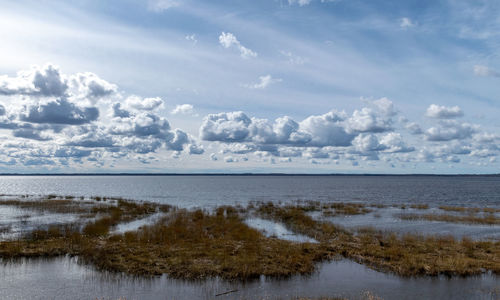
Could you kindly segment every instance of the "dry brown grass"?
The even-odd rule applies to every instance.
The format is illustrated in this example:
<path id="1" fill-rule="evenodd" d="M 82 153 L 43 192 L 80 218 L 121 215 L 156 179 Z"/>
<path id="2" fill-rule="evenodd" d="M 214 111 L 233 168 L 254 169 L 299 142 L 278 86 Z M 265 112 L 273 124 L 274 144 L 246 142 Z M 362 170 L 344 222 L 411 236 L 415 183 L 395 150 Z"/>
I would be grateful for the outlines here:
<path id="1" fill-rule="evenodd" d="M 365 204 L 359 203 L 345 203 L 342 202 L 338 203 L 333 203 L 325 205 L 323 205 L 323 209 L 333 209 L 333 214 L 336 215 L 355 215 L 366 214 L 372 211 L 371 209 L 367 208 Z"/>
<path id="2" fill-rule="evenodd" d="M 418 209 L 423 210 L 429 209 L 429 205 L 427 204 L 413 204 L 409 206 L 411 207 L 410 208 L 414 209 Z"/>
<path id="3" fill-rule="evenodd" d="M 481 212 L 488 213 L 500 213 L 500 209 L 488 207 L 482 208 L 474 207 L 470 207 L 450 206 L 440 206 L 438 207 L 442 210 L 455 212 L 468 213 L 477 213 Z"/>
<path id="4" fill-rule="evenodd" d="M 500 224 L 500 219 L 493 214 L 477 215 L 459 215 L 437 214 L 399 214 L 398 217 L 404 220 L 416 220 L 437 221 L 454 223 L 475 224 L 496 225 Z"/>
<path id="5" fill-rule="evenodd" d="M 255 278 L 261 275 L 276 277 L 283 277 L 295 274 L 306 274 L 314 271 L 315 262 L 324 258 L 326 252 L 317 245 L 306 243 L 302 244 L 264 237 L 259 231 L 250 228 L 230 209 L 220 209 L 212 214 L 199 210 L 195 211 L 178 211 L 156 224 L 144 227 L 137 231 L 123 234 L 104 237 L 101 231 L 65 232 L 52 230 L 44 235 L 39 234 L 36 239 L 0 243 L 0 257 L 33 257 L 38 256 L 77 255 L 100 269 L 139 275 L 154 275 L 166 273 L 173 277 L 179 278 L 196 279 L 211 276 L 218 276 L 231 279 L 240 279 Z M 107 224 L 101 228 L 106 228 Z"/>
<path id="6" fill-rule="evenodd" d="M 215 276 L 232 279 L 254 278 L 263 275 L 278 277 L 311 273 L 317 262 L 340 256 L 365 264 L 374 269 L 406 276 L 425 275 L 471 275 L 489 271 L 500 273 L 500 242 L 461 240 L 445 237 L 426 237 L 415 235 L 398 235 L 378 232 L 372 229 L 363 230 L 356 233 L 348 232 L 330 223 L 316 220 L 307 214 L 314 206 L 280 206 L 269 203 L 254 205 L 246 210 L 240 207 L 223 206 L 213 212 L 178 210 L 149 203 L 138 203 L 122 200 L 116 202 L 112 209 L 98 212 L 103 215 L 95 221 L 87 223 L 82 229 L 78 224 L 54 227 L 36 231 L 31 236 L 19 241 L 0 242 L 0 257 L 5 258 L 68 255 L 77 255 L 100 269 L 139 275 L 154 275 L 166 273 L 173 277 L 193 279 Z M 263 236 L 260 232 L 249 227 L 243 222 L 242 214 L 254 214 L 281 222 L 296 233 L 304 234 L 316 239 L 319 243 L 296 243 Z M 165 218 L 155 224 L 125 234 L 109 235 L 109 229 L 116 223 L 152 213 L 161 209 L 167 212 Z"/>
<path id="7" fill-rule="evenodd" d="M 89 213 L 96 209 L 97 206 L 93 203 L 89 201 L 78 201 L 71 199 L 66 199 L 57 197 L 53 195 L 48 195 L 45 199 L 35 200 L 22 200 L 14 199 L 0 200 L 0 205 L 9 206 L 14 206 L 23 209 L 34 211 L 38 211 L 56 213 L 69 213 L 80 214 Z"/>
<path id="8" fill-rule="evenodd" d="M 404 276 L 429 275 L 458 275 L 462 276 L 478 274 L 486 270 L 490 270 L 496 273 L 500 273 L 500 242 L 484 241 L 473 241 L 466 239 L 458 241 L 450 237 L 426 237 L 413 234 L 408 234 L 401 236 L 378 232 L 374 230 L 365 230 L 355 235 L 334 227 L 328 223 L 313 220 L 299 210 L 293 207 L 280 207 L 267 204 L 257 210 L 269 217 L 284 223 L 292 230 L 299 229 L 301 233 L 310 235 L 321 241 L 329 252 L 339 254 L 347 258 L 357 261 L 377 270 L 392 272 Z"/>

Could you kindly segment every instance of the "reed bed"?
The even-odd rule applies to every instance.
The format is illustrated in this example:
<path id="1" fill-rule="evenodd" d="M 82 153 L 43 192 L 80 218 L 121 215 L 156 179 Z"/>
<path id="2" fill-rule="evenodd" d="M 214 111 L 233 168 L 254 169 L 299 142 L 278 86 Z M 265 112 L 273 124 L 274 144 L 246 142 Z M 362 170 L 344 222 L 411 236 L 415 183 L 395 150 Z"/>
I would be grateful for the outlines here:
<path id="1" fill-rule="evenodd" d="M 76 255 L 99 269 L 143 276 L 166 274 L 174 278 L 195 279 L 218 276 L 222 278 L 243 280 L 258 277 L 262 275 L 281 278 L 297 274 L 311 274 L 318 262 L 341 258 L 351 259 L 379 271 L 390 272 L 403 276 L 450 275 L 466 276 L 489 272 L 500 273 L 500 242 L 487 241 L 457 240 L 450 237 L 427 237 L 411 234 L 399 235 L 368 229 L 352 232 L 326 221 L 316 220 L 309 213 L 313 211 L 323 211 L 326 205 L 314 203 L 302 203 L 298 205 L 278 205 L 271 203 L 255 203 L 245 207 L 222 206 L 212 211 L 179 209 L 166 205 L 117 199 L 108 201 L 93 199 L 95 219 L 86 222 L 60 225 L 37 230 L 19 240 L 0 242 L 0 258 L 41 257 L 64 255 Z M 244 217 L 254 215 L 281 223 L 294 232 L 314 238 L 319 243 L 298 243 L 266 236 L 244 224 Z M 157 222 L 123 234 L 111 234 L 111 229 L 118 224 L 147 216 L 155 213 L 163 213 L 164 217 Z M 362 214 L 366 206 L 347 204 L 327 204 L 325 208 Z M 45 201 L 68 201 L 60 204 L 69 208 L 76 199 L 62 199 L 55 197 Z M 44 207 L 53 207 L 54 204 L 39 204 Z M 22 206 L 26 204 L 10 204 Z"/>

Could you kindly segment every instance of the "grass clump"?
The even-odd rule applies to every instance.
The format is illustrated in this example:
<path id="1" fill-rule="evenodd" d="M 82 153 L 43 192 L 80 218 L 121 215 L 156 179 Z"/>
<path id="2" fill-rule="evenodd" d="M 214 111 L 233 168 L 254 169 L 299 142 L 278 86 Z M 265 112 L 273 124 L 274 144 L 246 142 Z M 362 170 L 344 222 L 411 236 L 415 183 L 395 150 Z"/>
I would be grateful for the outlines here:
<path id="1" fill-rule="evenodd" d="M 415 209 L 425 210 L 429 209 L 429 205 L 427 204 L 414 204 L 410 205 L 410 208 Z"/>
<path id="2" fill-rule="evenodd" d="M 108 258 L 101 261 L 99 254 L 93 262 L 99 262 L 102 268 L 122 271 L 135 274 L 159 274 L 166 273 L 173 277 L 193 279 L 211 276 L 218 276 L 231 279 L 240 279 L 255 278 L 261 275 L 281 277 L 299 274 L 311 273 L 314 269 L 314 262 L 320 260 L 322 256 L 322 251 L 317 245 L 294 243 L 276 239 L 266 238 L 258 231 L 249 227 L 236 215 L 226 210 L 210 214 L 201 210 L 191 211 L 179 211 L 156 224 L 150 226 L 146 226 L 135 232 L 129 232 L 123 235 L 110 238 L 108 247 L 103 247 L 101 252 Z"/>
<path id="3" fill-rule="evenodd" d="M 481 212 L 488 213 L 500 213 L 500 209 L 496 208 L 486 207 L 485 208 L 471 207 L 450 206 L 449 206 L 439 206 L 440 209 L 446 211 L 456 212 L 467 213 L 477 213 Z"/>
<path id="4" fill-rule="evenodd" d="M 473 224 L 496 225 L 500 225 L 500 219 L 493 214 L 487 214 L 479 216 L 477 215 L 459 215 L 437 214 L 401 214 L 397 216 L 404 220 L 418 220 L 437 221 L 455 223 Z"/>

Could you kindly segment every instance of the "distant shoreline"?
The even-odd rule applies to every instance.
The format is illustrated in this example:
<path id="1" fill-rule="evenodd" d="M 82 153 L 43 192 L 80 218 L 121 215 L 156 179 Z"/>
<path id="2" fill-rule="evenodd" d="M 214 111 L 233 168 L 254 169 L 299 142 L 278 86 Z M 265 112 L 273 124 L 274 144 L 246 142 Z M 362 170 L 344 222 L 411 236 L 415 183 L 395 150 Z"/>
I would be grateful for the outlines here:
<path id="1" fill-rule="evenodd" d="M 291 176 L 289 177 L 298 176 L 322 176 L 326 177 L 345 176 L 359 177 L 363 176 L 374 177 L 396 177 L 394 176 L 403 177 L 429 177 L 433 176 L 438 177 L 500 177 L 500 174 L 359 174 L 337 173 L 328 174 L 304 173 L 0 173 L 0 176 Z"/>

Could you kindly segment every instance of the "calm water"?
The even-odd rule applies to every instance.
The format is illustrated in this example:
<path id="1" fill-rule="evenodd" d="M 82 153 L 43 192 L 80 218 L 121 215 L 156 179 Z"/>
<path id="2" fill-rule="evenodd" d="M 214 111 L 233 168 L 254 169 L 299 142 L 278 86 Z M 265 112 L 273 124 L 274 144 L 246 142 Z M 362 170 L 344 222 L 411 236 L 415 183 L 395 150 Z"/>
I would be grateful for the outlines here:
<path id="1" fill-rule="evenodd" d="M 416 176 L 0 176 L 0 194 L 16 195 L 23 194 L 50 194 L 84 196 L 98 195 L 103 196 L 117 196 L 140 200 L 158 201 L 184 207 L 201 206 L 211 206 L 225 204 L 244 204 L 253 200 L 278 201 L 310 200 L 327 201 L 365 201 L 388 204 L 409 203 L 427 203 L 433 206 L 443 205 L 488 206 L 496 207 L 500 205 L 500 177 L 477 176 L 459 177 Z"/>
<path id="2" fill-rule="evenodd" d="M 8 263 L 0 267 L 0 299 L 121 299 L 191 299 L 294 299 L 298 297 L 318 298 L 327 296 L 344 297 L 351 299 L 368 299 L 362 295 L 367 292 L 387 300 L 392 299 L 500 299 L 500 282 L 497 277 L 487 275 L 467 278 L 401 278 L 393 275 L 380 273 L 353 262 L 344 260 L 322 264 L 316 273 L 310 276 L 295 276 L 287 280 L 272 280 L 263 278 L 249 282 L 231 282 L 215 279 L 196 282 L 170 279 L 165 276 L 152 279 L 143 279 L 95 271 L 92 267 L 80 265 L 75 258 L 62 257 L 57 259 L 43 260 L 26 260 L 16 263 Z M 216 294 L 234 290 L 238 291 L 215 298 Z"/>

